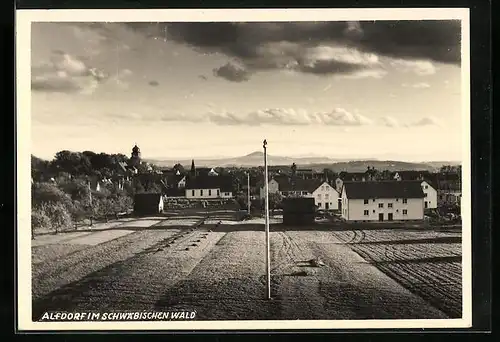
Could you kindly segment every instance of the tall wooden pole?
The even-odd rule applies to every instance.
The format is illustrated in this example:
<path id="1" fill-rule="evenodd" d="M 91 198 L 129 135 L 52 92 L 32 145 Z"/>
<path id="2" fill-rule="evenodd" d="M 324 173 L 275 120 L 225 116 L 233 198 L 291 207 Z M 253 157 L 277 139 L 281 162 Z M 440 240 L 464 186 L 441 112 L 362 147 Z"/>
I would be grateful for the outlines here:
<path id="1" fill-rule="evenodd" d="M 271 299 L 271 289 L 270 266 L 270 250 L 269 227 L 269 200 L 268 177 L 267 152 L 267 142 L 265 139 L 263 143 L 264 153 L 264 159 L 265 193 L 265 218 L 266 252 L 266 263 L 267 285 L 267 299 Z"/>

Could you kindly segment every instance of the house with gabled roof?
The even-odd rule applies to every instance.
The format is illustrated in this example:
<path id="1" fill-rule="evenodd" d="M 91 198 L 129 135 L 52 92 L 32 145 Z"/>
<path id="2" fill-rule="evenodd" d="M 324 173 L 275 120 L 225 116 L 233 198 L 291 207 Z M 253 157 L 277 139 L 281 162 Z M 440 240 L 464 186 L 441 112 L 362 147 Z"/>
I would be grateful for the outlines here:
<path id="1" fill-rule="evenodd" d="M 425 196 L 420 182 L 412 181 L 373 181 L 369 182 L 344 182 L 341 195 L 341 215 L 345 220 L 358 222 L 367 221 L 400 221 L 423 220 L 424 216 L 424 200 Z"/>
<path id="2" fill-rule="evenodd" d="M 299 197 L 314 198 L 316 207 L 327 210 L 334 210 L 338 209 L 339 198 L 339 194 L 334 187 L 333 187 L 325 181 L 317 179 L 308 179 L 289 177 L 273 177 L 268 184 L 269 193 L 279 193 L 284 197 Z M 265 190 L 262 186 L 260 195 L 262 199 L 265 194 Z"/>
<path id="3" fill-rule="evenodd" d="M 233 198 L 233 185 L 231 176 L 212 176 L 207 175 L 203 176 L 191 177 L 187 179 L 185 189 L 186 198 L 191 199 L 206 199 L 229 198 Z"/>

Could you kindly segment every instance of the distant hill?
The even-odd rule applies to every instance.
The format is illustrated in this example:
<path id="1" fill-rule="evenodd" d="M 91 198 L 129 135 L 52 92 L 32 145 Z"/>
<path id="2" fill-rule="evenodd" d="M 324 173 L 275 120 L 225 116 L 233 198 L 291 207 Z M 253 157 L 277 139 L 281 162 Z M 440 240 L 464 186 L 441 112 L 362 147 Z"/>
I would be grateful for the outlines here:
<path id="1" fill-rule="evenodd" d="M 351 172 L 358 172 L 365 171 L 368 166 L 381 170 L 389 170 L 393 171 L 402 170 L 426 170 L 433 171 L 438 169 L 443 165 L 456 165 L 459 163 L 446 161 L 440 162 L 420 162 L 385 161 L 373 159 L 363 160 L 336 159 L 318 156 L 310 157 L 292 157 L 268 155 L 268 164 L 271 166 L 289 166 L 294 162 L 299 168 L 304 167 L 316 170 L 321 170 L 325 168 L 329 168 L 336 172 L 346 171 Z M 263 152 L 257 151 L 241 157 L 210 159 L 195 159 L 195 165 L 199 167 L 251 167 L 262 166 L 264 158 Z M 190 167 L 191 163 L 191 159 L 187 160 L 168 160 L 148 159 L 147 161 L 160 166 L 167 166 L 171 167 L 178 163 L 186 167 Z"/>

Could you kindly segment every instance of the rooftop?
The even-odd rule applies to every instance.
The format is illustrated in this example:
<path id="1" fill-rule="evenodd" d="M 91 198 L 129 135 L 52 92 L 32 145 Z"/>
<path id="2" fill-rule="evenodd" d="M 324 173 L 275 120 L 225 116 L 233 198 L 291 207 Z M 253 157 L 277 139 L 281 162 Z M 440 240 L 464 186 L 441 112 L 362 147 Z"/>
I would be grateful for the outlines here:
<path id="1" fill-rule="evenodd" d="M 421 182 L 417 181 L 373 181 L 369 182 L 345 182 L 344 185 L 345 192 L 348 199 L 361 199 L 384 198 L 423 198 L 424 194 L 421 186 Z"/>

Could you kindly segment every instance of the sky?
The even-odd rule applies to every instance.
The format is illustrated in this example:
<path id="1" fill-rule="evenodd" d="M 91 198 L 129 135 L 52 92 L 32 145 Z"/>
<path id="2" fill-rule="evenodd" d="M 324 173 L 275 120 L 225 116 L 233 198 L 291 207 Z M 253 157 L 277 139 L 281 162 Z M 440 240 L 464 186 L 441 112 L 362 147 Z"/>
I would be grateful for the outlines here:
<path id="1" fill-rule="evenodd" d="M 60 150 L 83 151 L 130 154 L 133 144 L 140 146 L 143 158 L 185 159 L 242 156 L 262 149 L 262 140 L 267 139 L 269 154 L 285 156 L 321 156 L 333 158 L 371 158 L 416 161 L 461 160 L 462 137 L 460 21 L 408 21 L 316 22 L 178 22 L 172 23 L 34 22 L 31 31 L 31 146 L 34 156 L 50 159 Z"/>

